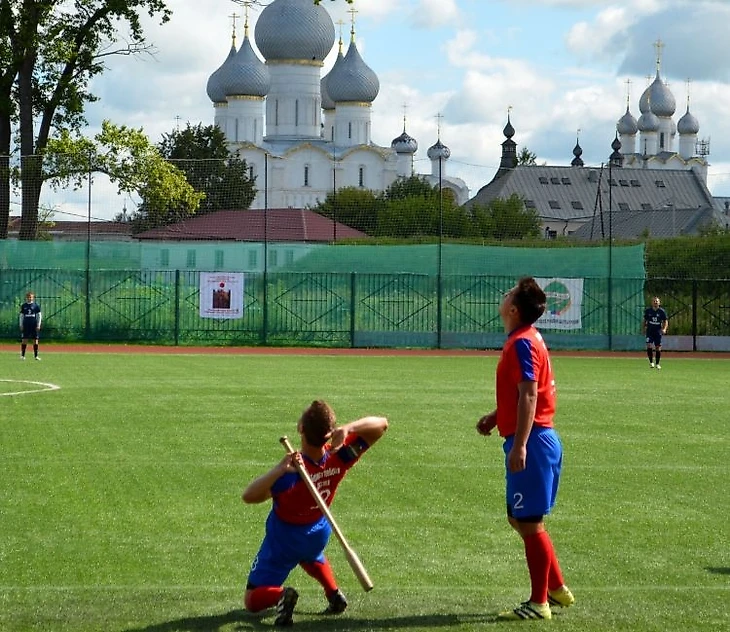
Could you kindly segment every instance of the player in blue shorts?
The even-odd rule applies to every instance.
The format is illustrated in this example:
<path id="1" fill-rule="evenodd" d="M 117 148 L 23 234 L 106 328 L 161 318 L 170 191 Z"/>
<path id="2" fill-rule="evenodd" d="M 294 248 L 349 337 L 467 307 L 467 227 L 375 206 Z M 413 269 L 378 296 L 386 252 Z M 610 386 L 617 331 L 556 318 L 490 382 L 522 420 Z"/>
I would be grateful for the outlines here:
<path id="1" fill-rule="evenodd" d="M 646 337 L 646 346 L 647 354 L 651 368 L 662 369 L 660 364 L 662 345 L 662 336 L 667 332 L 669 320 L 665 311 L 661 306 L 660 298 L 656 296 L 652 300 L 652 306 L 646 309 L 644 313 L 643 326 L 643 331 Z"/>
<path id="2" fill-rule="evenodd" d="M 500 306 L 500 315 L 508 335 L 503 347 L 496 374 L 496 409 L 479 420 L 476 431 L 488 436 L 495 427 L 504 439 L 507 517 L 511 526 L 522 538 L 531 584 L 530 598 L 513 609 L 498 614 L 500 619 L 513 620 L 551 619 L 551 607 L 570 607 L 576 599 L 565 584 L 552 542 L 545 526 L 544 516 L 549 514 L 555 503 L 560 479 L 562 462 L 562 445 L 553 425 L 556 401 L 555 384 L 549 353 L 541 334 L 533 325 L 545 310 L 546 296 L 533 277 L 524 277 L 506 294 Z"/>
<path id="3" fill-rule="evenodd" d="M 33 346 L 34 356 L 36 360 L 41 360 L 38 355 L 39 339 L 42 321 L 41 306 L 35 302 L 35 296 L 33 292 L 29 291 L 26 295 L 25 302 L 21 305 L 19 317 L 19 323 L 21 334 L 21 352 L 20 356 L 21 360 L 25 360 L 28 341 L 33 339 Z"/>
<path id="4" fill-rule="evenodd" d="M 252 481 L 243 492 L 243 502 L 260 503 L 272 499 L 272 508 L 267 518 L 265 537 L 251 567 L 245 594 L 245 606 L 251 613 L 277 606 L 276 626 L 287 626 L 293 624 L 293 613 L 299 595 L 293 587 L 282 587 L 291 571 L 299 565 L 323 587 L 328 604 L 324 614 L 341 614 L 347 606 L 347 600 L 339 589 L 329 562 L 323 553 L 332 529 L 296 470 L 293 459 L 298 459 L 305 467 L 326 504 L 331 505 L 339 483 L 360 458 L 388 429 L 386 417 L 365 417 L 340 426 L 336 425 L 335 413 L 327 403 L 320 400 L 312 403 L 303 413 L 296 427 L 302 441 L 300 452 L 286 456 L 268 472 Z"/>

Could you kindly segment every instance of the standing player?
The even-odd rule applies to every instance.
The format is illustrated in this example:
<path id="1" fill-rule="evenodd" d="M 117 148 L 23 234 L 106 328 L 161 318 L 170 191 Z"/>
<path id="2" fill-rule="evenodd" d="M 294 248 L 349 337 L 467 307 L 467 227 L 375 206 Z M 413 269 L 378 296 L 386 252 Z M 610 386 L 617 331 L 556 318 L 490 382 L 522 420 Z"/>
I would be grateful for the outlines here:
<path id="1" fill-rule="evenodd" d="M 327 403 L 320 400 L 312 403 L 303 413 L 296 426 L 301 440 L 301 451 L 285 457 L 269 471 L 251 482 L 243 492 L 243 502 L 260 503 L 272 498 L 273 504 L 267 519 L 265 537 L 253 562 L 246 587 L 245 606 L 250 612 L 258 612 L 276 605 L 277 615 L 274 625 L 287 626 L 293 623 L 293 612 L 298 599 L 298 592 L 292 587 L 283 587 L 284 581 L 297 565 L 321 584 L 329 604 L 323 614 L 341 614 L 347 607 L 346 598 L 338 588 L 332 568 L 323 552 L 332 532 L 329 523 L 317 506 L 295 468 L 294 458 L 302 462 L 327 505 L 331 504 L 340 481 L 366 450 L 382 437 L 389 425 L 386 417 L 365 417 L 341 426 L 336 426 L 335 413 Z"/>
<path id="2" fill-rule="evenodd" d="M 21 360 L 25 360 L 27 345 L 29 339 L 33 340 L 33 346 L 34 356 L 36 360 L 40 360 L 38 353 L 39 338 L 42 320 L 41 308 L 39 304 L 35 302 L 35 294 L 30 290 L 26 295 L 26 300 L 20 307 L 19 323 L 21 334 Z"/>
<path id="3" fill-rule="evenodd" d="M 500 315 L 508 334 L 496 371 L 496 410 L 478 420 L 477 432 L 488 436 L 495 427 L 504 439 L 503 447 L 506 458 L 506 497 L 508 522 L 522 537 L 531 583 L 530 598 L 513 609 L 499 614 L 500 619 L 516 620 L 551 619 L 551 606 L 568 607 L 574 603 L 574 597 L 565 584 L 553 545 L 545 527 L 544 516 L 550 513 L 556 499 L 562 463 L 562 445 L 553 425 L 555 406 L 555 384 L 548 350 L 541 335 L 532 324 L 544 313 L 546 302 L 545 293 L 533 278 L 525 277 L 505 295 L 500 307 Z"/>
<path id="4" fill-rule="evenodd" d="M 645 310 L 642 329 L 646 337 L 646 344 L 647 354 L 651 368 L 661 369 L 660 361 L 661 357 L 662 341 L 662 337 L 667 331 L 669 321 L 665 311 L 661 306 L 660 298 L 656 296 L 652 300 L 652 306 Z"/>

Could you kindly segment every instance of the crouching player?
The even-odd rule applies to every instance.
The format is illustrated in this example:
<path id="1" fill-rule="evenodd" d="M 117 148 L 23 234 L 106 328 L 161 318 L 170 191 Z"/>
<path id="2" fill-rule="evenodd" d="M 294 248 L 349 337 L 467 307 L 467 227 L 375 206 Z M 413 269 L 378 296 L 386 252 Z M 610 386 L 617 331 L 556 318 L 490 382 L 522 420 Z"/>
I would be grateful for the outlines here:
<path id="1" fill-rule="evenodd" d="M 296 470 L 294 458 L 303 464 L 327 505 L 331 505 L 338 485 L 348 471 L 371 446 L 382 437 L 389 425 L 385 417 L 369 416 L 337 427 L 333 409 L 325 401 L 314 401 L 303 413 L 297 424 L 301 442 L 301 450 L 293 455 L 287 455 L 269 471 L 251 482 L 243 492 L 243 502 L 260 503 L 273 498 L 272 508 L 267 518 L 265 536 L 251 567 L 245 594 L 245 607 L 253 613 L 276 606 L 275 626 L 291 626 L 298 595 L 293 587 L 282 587 L 289 574 L 298 565 L 322 585 L 328 604 L 323 614 L 341 614 L 347 606 L 346 598 L 339 589 L 332 569 L 323 552 L 331 534 L 331 527 Z"/>
<path id="2" fill-rule="evenodd" d="M 541 335 L 533 325 L 545 310 L 546 296 L 535 280 L 529 277 L 521 279 L 505 296 L 500 306 L 500 315 L 508 335 L 496 370 L 496 410 L 478 420 L 477 432 L 488 436 L 495 427 L 504 440 L 507 516 L 510 524 L 522 537 L 531 583 L 530 598 L 512 610 L 500 613 L 499 618 L 515 620 L 550 619 L 552 615 L 550 606 L 569 607 L 574 603 L 574 597 L 565 584 L 553 545 L 545 527 L 544 515 L 549 514 L 556 500 L 562 461 L 562 445 L 553 425 L 555 406 L 555 384 L 548 351 Z"/>

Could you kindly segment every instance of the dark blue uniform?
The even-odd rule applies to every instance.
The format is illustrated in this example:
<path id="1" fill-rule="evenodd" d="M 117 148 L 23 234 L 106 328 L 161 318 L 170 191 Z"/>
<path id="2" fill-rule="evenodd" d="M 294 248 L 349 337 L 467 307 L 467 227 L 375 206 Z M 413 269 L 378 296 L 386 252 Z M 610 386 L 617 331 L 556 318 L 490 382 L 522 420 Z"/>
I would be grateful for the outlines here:
<path id="1" fill-rule="evenodd" d="M 662 328 L 664 323 L 668 321 L 667 315 L 664 309 L 660 307 L 657 309 L 650 307 L 644 311 L 644 320 L 646 324 L 646 344 L 653 344 L 657 347 L 661 346 L 662 340 Z"/>
<path id="2" fill-rule="evenodd" d="M 38 339 L 41 320 L 41 308 L 39 304 L 34 301 L 23 303 L 20 310 L 20 327 L 22 331 L 22 337 L 25 339 Z"/>

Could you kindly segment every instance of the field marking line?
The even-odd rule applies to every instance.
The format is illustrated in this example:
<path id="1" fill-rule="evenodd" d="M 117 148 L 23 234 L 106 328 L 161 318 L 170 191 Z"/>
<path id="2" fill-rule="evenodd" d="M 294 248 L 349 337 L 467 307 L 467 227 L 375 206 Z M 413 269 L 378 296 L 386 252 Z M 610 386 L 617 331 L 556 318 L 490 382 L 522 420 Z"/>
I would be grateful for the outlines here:
<path id="1" fill-rule="evenodd" d="M 35 381 L 8 379 L 0 379 L 0 382 L 37 385 L 43 387 L 37 389 L 17 391 L 14 392 L 0 393 L 0 396 L 11 396 L 43 392 L 48 392 L 58 390 L 60 390 L 61 386 L 51 383 L 47 383 Z"/>

